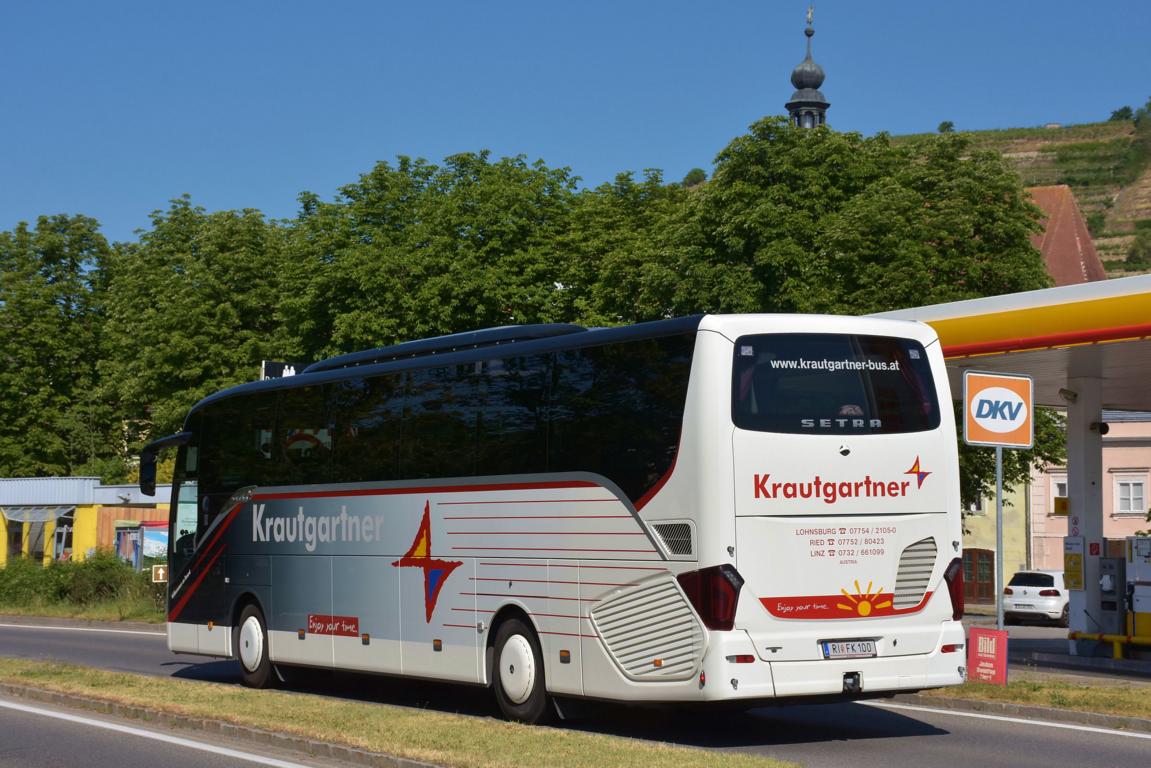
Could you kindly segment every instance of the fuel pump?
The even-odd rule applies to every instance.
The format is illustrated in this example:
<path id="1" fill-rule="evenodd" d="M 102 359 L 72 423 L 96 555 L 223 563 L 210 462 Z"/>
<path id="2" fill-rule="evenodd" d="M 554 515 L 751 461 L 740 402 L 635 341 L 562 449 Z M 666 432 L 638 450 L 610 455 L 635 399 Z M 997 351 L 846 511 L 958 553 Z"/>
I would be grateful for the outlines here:
<path id="1" fill-rule="evenodd" d="M 1151 638 L 1151 537 L 1127 537 L 1126 579 L 1129 598 L 1130 625 L 1127 633 L 1133 637 L 1147 639 Z"/>
<path id="2" fill-rule="evenodd" d="M 1115 635 L 1127 634 L 1128 586 L 1126 575 L 1126 557 L 1108 557 L 1100 559 L 1100 591 L 1101 597 L 1099 613 L 1100 633 Z"/>

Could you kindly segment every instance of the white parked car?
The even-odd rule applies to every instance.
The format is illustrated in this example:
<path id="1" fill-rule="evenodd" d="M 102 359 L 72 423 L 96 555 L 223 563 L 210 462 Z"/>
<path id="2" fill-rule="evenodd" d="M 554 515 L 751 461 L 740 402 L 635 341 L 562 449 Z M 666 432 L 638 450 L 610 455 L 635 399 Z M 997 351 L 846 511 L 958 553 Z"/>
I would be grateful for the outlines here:
<path id="1" fill-rule="evenodd" d="M 1004 619 L 1006 623 L 1022 619 L 1055 621 L 1062 627 L 1068 626 L 1069 608 L 1069 596 L 1064 584 L 1063 573 L 1058 571 L 1019 571 L 1013 575 L 1004 590 L 1003 601 Z"/>

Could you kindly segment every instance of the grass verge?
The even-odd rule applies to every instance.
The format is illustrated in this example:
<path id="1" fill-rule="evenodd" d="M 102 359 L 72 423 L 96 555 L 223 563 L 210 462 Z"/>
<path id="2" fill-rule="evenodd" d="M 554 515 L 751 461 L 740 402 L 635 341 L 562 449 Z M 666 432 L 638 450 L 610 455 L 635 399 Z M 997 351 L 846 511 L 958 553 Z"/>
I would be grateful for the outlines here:
<path id="1" fill-rule="evenodd" d="M 1061 680 L 1032 680 L 1023 679 L 1012 681 L 1005 687 L 971 681 L 963 685 L 931 691 L 927 695 L 945 698 L 990 701 L 1139 718 L 1151 719 L 1151 688 L 1147 684 L 1115 682 L 1090 684 Z"/>
<path id="2" fill-rule="evenodd" d="M 89 604 L 57 603 L 34 603 L 30 605 L 13 605 L 0 602 L 0 616 L 6 615 L 13 616 L 66 618 L 99 621 L 132 621 L 159 624 L 165 623 L 165 613 L 155 607 L 154 601 L 147 599 L 122 599 L 101 601 Z"/>
<path id="3" fill-rule="evenodd" d="M 135 570 L 110 551 L 97 551 L 81 560 L 55 561 L 47 565 L 22 557 L 10 559 L 0 569 L 0 612 L 19 615 L 33 615 L 112 620 L 162 621 L 166 585 L 152 584 L 148 574 Z"/>
<path id="4" fill-rule="evenodd" d="M 235 686 L 115 673 L 69 665 L 0 658 L 0 681 L 151 709 L 171 714 L 222 721 L 446 766 L 498 768 L 527 765 L 546 765 L 557 768 L 597 765 L 643 768 L 791 768 L 794 764 L 768 758 L 674 746 L 598 734 L 522 725 L 446 713 L 271 691 L 255 691 Z"/>

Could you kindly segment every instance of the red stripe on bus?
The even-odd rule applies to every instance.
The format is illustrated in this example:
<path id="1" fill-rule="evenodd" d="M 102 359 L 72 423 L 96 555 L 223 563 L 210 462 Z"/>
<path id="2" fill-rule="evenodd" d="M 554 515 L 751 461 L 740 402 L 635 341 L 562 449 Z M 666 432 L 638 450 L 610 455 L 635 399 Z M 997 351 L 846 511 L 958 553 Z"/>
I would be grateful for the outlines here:
<path id="1" fill-rule="evenodd" d="M 605 586 L 628 586 L 628 583 L 579 582 L 581 581 L 569 581 L 545 579 L 512 579 L 489 577 L 478 578 L 476 577 L 470 577 L 470 581 L 488 581 L 493 582 L 514 581 L 528 583 L 541 583 L 556 584 L 577 585 L 582 584 L 586 585 Z"/>
<path id="2" fill-rule="evenodd" d="M 207 573 L 223 551 L 223 546 L 215 553 L 207 564 L 202 566 L 210 551 L 220 540 L 223 534 L 236 518 L 244 502 L 240 502 L 233 506 L 207 545 L 202 549 L 200 554 L 189 570 L 201 569 L 199 576 L 192 582 L 177 603 L 169 613 L 169 621 L 174 621 L 182 611 L 188 601 L 205 577 Z"/>
<path id="3" fill-rule="evenodd" d="M 478 565 L 485 566 L 500 567 L 567 568 L 581 568 L 598 569 L 621 570 L 636 570 L 666 572 L 667 568 L 657 567 L 631 566 L 597 565 L 575 564 L 539 563 L 519 563 L 497 562 L 487 562 L 481 561 Z"/>
<path id="4" fill-rule="evenodd" d="M 453 520 L 560 520 L 603 519 L 633 519 L 632 515 L 521 515 L 517 516 L 509 515 L 505 516 L 443 516 L 444 521 Z"/>
<path id="5" fill-rule="evenodd" d="M 647 491 L 635 504 L 635 508 L 637 512 L 641 510 L 661 491 L 672 475 L 675 469 L 679 452 L 679 446 L 677 445 L 676 453 L 672 458 L 672 464 L 656 484 Z"/>
<path id="6" fill-rule="evenodd" d="M 657 554 L 655 550 L 647 549 L 607 549 L 585 548 L 555 547 L 540 547 L 536 548 L 520 547 L 474 547 L 458 546 L 450 548 L 454 550 L 483 551 L 511 551 L 515 552 L 526 551 L 569 551 L 615 553 L 632 553 Z"/>
<path id="7" fill-rule="evenodd" d="M 523 500 L 497 500 L 471 501 L 437 502 L 437 506 L 478 505 L 505 504 L 542 504 L 565 503 L 593 503 L 616 502 L 620 500 L 612 496 L 612 498 L 578 499 L 555 499 Z"/>
<path id="8" fill-rule="evenodd" d="M 511 597 L 533 599 L 546 599 L 572 601 L 579 601 L 582 599 L 589 602 L 598 601 L 598 598 L 558 597 L 554 597 L 546 595 L 535 595 L 508 593 L 488 593 L 460 592 L 460 596 L 481 596 L 504 597 Z"/>
<path id="9" fill-rule="evenodd" d="M 315 498 L 331 498 L 361 496 L 374 496 L 496 491 L 583 488 L 599 488 L 598 484 L 588 481 L 558 481 L 556 482 L 514 483 L 478 485 L 440 486 L 422 486 L 376 489 L 354 489 L 319 491 L 309 491 L 274 493 L 260 493 L 252 495 L 254 500 L 273 500 Z"/>
<path id="10" fill-rule="evenodd" d="M 538 634 L 549 635 L 555 635 L 575 637 L 598 639 L 598 635 L 594 635 L 574 633 L 547 631 L 542 631 Z"/>
<path id="11" fill-rule="evenodd" d="M 557 567 L 576 567 L 594 569 L 625 570 L 636 570 L 655 571 L 666 572 L 667 568 L 657 567 L 629 566 L 595 565 L 580 565 L 578 566 L 554 566 Z"/>
<path id="12" fill-rule="evenodd" d="M 645 532 L 593 532 L 571 531 L 446 531 L 447 535 L 465 536 L 470 535 L 517 535 L 530 536 L 534 535 L 543 536 L 647 536 Z"/>
<path id="13" fill-rule="evenodd" d="M 480 562 L 479 565 L 488 566 L 513 567 L 531 567 L 544 568 L 549 567 L 550 563 L 507 563 L 499 562 L 495 563 L 489 562 Z M 565 566 L 568 567 L 577 567 L 575 566 Z M 554 567 L 561 567 L 559 566 L 551 566 Z"/>
<path id="14" fill-rule="evenodd" d="M 200 573 L 170 612 L 168 620 L 173 623 L 178 617 L 191 597 L 202 582 L 220 556 L 223 554 L 224 548 L 221 547 L 207 562 Z"/>

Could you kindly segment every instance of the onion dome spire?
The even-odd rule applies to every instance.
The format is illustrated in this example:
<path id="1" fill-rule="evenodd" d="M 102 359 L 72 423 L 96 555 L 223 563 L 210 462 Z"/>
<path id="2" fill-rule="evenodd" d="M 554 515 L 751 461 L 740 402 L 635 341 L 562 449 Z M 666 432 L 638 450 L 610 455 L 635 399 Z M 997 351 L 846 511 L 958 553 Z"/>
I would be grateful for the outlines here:
<path id="1" fill-rule="evenodd" d="M 791 83 L 796 89 L 786 106 L 793 124 L 802 127 L 815 127 L 826 123 L 826 112 L 830 104 L 819 90 L 825 78 L 824 70 L 812 59 L 813 16 L 814 6 L 809 6 L 807 13 L 807 26 L 804 33 L 807 38 L 807 51 L 805 59 L 791 73 Z"/>

